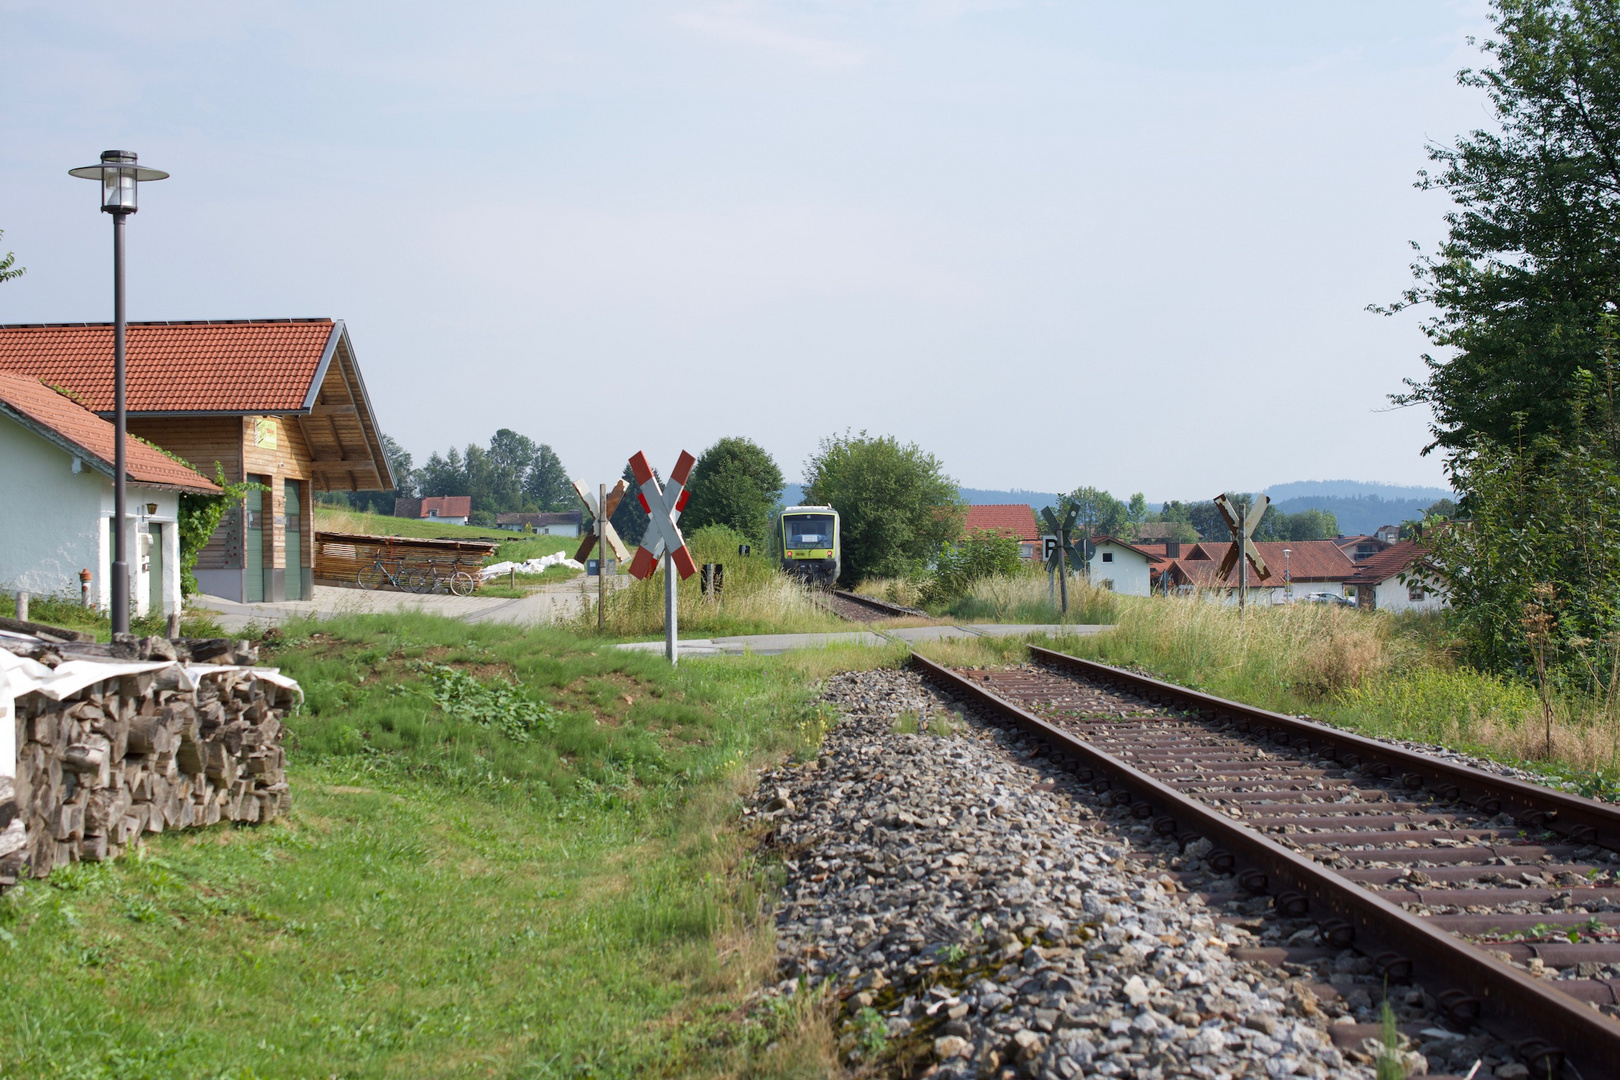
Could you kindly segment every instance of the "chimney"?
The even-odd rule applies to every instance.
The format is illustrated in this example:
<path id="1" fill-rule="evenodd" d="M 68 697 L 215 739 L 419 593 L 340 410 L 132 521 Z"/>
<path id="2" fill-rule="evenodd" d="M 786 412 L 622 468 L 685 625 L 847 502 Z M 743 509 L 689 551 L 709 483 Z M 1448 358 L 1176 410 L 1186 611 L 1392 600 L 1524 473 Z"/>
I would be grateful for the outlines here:
<path id="1" fill-rule="evenodd" d="M 1167 557 L 1172 559 L 1179 558 L 1181 553 L 1181 543 L 1177 540 L 1166 540 L 1166 551 Z"/>

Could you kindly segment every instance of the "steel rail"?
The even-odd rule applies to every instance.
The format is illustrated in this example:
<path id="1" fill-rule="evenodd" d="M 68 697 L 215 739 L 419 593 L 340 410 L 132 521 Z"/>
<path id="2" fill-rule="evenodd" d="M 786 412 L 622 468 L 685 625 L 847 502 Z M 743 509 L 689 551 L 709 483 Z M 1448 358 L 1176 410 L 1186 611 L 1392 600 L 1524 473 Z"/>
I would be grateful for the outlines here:
<path id="1" fill-rule="evenodd" d="M 1415 775 L 1423 778 L 1423 786 L 1455 801 L 1468 802 L 1487 815 L 1509 812 L 1526 827 L 1563 833 L 1576 842 L 1620 850 L 1620 808 L 1592 800 L 1454 763 L 1318 723 L 1231 701 L 1122 669 L 1030 645 L 1031 658 L 1056 667 L 1070 669 L 1094 681 L 1121 683 L 1145 698 L 1182 706 L 1193 705 L 1200 711 L 1245 723 L 1252 735 L 1256 726 L 1288 733 L 1291 746 L 1353 766 L 1358 764 L 1380 775 Z"/>
<path id="2" fill-rule="evenodd" d="M 1449 1013 L 1460 1020 L 1475 1020 L 1516 1043 L 1519 1054 L 1539 1066 L 1567 1064 L 1582 1078 L 1620 1077 L 1620 1024 L 1366 890 L 1350 880 L 1181 793 L 1093 745 L 1049 723 L 975 682 L 914 652 L 910 661 L 930 678 L 1008 718 L 1016 727 L 1044 744 L 1079 776 L 1153 825 L 1162 836 L 1205 837 L 1218 848 L 1208 861 L 1248 867 L 1238 878 L 1251 892 L 1271 892 L 1296 915 L 1310 914 L 1329 940 L 1340 947 L 1353 944 L 1393 981 L 1419 980 L 1450 1003 Z M 1041 659 L 1069 665 L 1095 679 L 1115 680 L 1220 714 L 1258 721 L 1331 745 L 1353 747 L 1363 761 L 1415 768 L 1417 755 L 1312 723 L 1260 710 L 1032 646 L 1031 653 Z M 1502 792 L 1503 801 L 1530 806 L 1533 796 L 1563 794 L 1422 758 L 1424 772 L 1447 778 L 1464 790 Z M 1554 800 L 1563 811 L 1567 796 Z"/>

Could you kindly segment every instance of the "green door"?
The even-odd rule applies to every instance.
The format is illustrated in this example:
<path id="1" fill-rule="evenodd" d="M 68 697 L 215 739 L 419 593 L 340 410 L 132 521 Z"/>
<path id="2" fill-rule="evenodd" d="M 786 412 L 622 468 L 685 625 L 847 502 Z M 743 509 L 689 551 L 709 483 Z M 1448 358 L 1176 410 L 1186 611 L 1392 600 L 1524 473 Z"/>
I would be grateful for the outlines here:
<path id="1" fill-rule="evenodd" d="M 161 524 L 151 523 L 149 527 L 150 544 L 149 559 L 149 615 L 163 615 L 165 611 L 165 574 L 163 536 L 163 528 Z"/>
<path id="2" fill-rule="evenodd" d="M 244 503 L 244 602 L 253 603 L 263 602 L 265 598 L 264 549 L 264 537 L 262 511 L 264 491 L 254 489 L 246 493 Z M 249 475 L 247 480 L 268 486 L 266 477 Z"/>
<path id="3" fill-rule="evenodd" d="M 284 481 L 284 497 L 286 524 L 285 529 L 285 597 L 290 600 L 302 598 L 303 584 L 301 549 L 301 482 L 289 479 Z"/>

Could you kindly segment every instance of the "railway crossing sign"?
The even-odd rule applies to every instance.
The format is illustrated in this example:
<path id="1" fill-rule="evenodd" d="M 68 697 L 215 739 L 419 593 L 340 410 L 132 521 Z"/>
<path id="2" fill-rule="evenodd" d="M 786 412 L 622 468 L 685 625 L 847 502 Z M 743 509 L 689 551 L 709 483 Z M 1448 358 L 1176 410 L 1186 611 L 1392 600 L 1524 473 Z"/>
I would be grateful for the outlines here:
<path id="1" fill-rule="evenodd" d="M 685 580 L 698 570 L 677 525 L 687 500 L 686 482 L 695 462 L 693 456 L 682 450 L 666 486 L 660 484 L 643 452 L 638 451 L 629 461 L 636 482 L 639 486 L 638 499 L 648 514 L 647 530 L 628 571 L 640 581 L 650 577 L 661 558 L 665 566 L 666 657 L 673 666 L 678 662 L 676 571 Z"/>
<path id="2" fill-rule="evenodd" d="M 631 469 L 639 487 L 638 498 L 649 517 L 646 533 L 628 571 L 638 579 L 645 579 L 656 570 L 658 560 L 667 556 L 684 580 L 697 571 L 678 526 L 678 521 L 688 498 L 684 484 L 696 459 L 683 449 L 666 485 L 660 485 L 642 451 L 630 458 Z"/>
<path id="3" fill-rule="evenodd" d="M 627 483 L 621 478 L 614 487 L 607 490 L 605 499 L 600 500 L 581 481 L 573 480 L 573 486 L 588 515 L 592 520 L 591 531 L 583 536 L 583 541 L 574 557 L 575 561 L 584 562 L 599 542 L 603 545 L 603 558 L 611 557 L 622 562 L 629 557 L 627 550 L 611 524 L 611 519 L 627 489 Z"/>
<path id="4" fill-rule="evenodd" d="M 1061 609 L 1067 614 L 1067 579 L 1068 567 L 1072 565 L 1086 566 L 1094 553 L 1094 544 L 1088 539 L 1082 539 L 1078 548 L 1072 538 L 1072 531 L 1078 519 L 1078 507 L 1071 505 L 1061 521 L 1052 507 L 1042 508 L 1041 516 L 1053 535 L 1043 537 L 1043 552 L 1048 572 L 1058 578 L 1061 595 Z"/>
<path id="5" fill-rule="evenodd" d="M 1238 596 L 1240 611 L 1245 610 L 1249 566 L 1252 562 L 1260 580 L 1267 580 L 1272 574 L 1250 538 L 1262 519 L 1270 502 L 1269 495 L 1260 494 L 1245 516 L 1224 493 L 1212 500 L 1226 522 L 1232 537 L 1232 542 L 1217 571 L 1218 579 L 1227 581 L 1234 566 L 1239 570 Z"/>

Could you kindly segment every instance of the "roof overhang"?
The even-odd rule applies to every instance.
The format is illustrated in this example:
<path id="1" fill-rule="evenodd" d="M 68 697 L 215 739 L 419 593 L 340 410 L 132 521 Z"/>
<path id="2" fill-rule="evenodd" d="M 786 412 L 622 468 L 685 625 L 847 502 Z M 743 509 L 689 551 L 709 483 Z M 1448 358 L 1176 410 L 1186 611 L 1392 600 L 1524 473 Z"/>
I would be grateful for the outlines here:
<path id="1" fill-rule="evenodd" d="M 54 446 L 111 480 L 116 476 L 114 464 L 105 460 L 94 452 L 63 435 L 55 429 L 16 409 L 4 400 L 0 400 L 0 414 L 12 420 Z M 208 494 L 217 493 L 218 488 L 211 484 L 208 488 L 148 481 L 126 474 L 126 483 L 147 489 Z"/>

